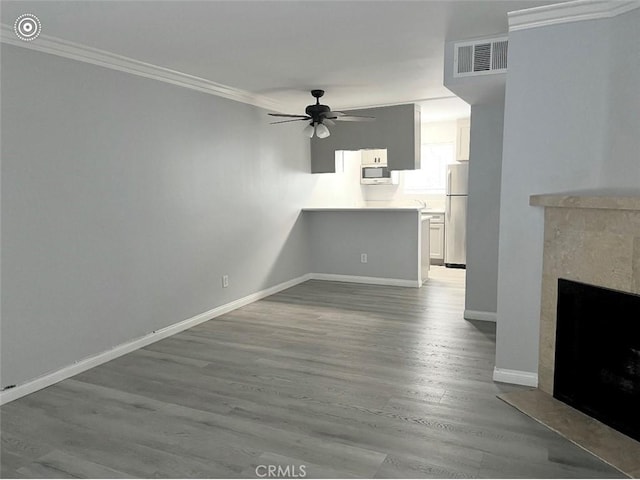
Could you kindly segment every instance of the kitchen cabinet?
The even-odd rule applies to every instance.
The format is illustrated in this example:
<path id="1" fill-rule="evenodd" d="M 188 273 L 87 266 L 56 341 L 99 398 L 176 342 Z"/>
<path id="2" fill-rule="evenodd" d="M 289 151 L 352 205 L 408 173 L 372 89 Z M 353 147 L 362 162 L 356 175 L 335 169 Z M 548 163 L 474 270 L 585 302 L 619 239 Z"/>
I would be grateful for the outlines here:
<path id="1" fill-rule="evenodd" d="M 413 104 L 394 105 L 394 106 L 345 111 L 348 114 L 370 116 L 375 117 L 374 121 L 356 122 L 335 122 L 336 126 L 330 127 L 331 135 L 323 140 L 313 136 L 311 140 L 311 173 L 335 173 L 335 151 L 342 150 L 356 151 L 366 149 L 385 149 L 387 153 L 387 163 L 389 170 L 412 170 L 420 168 L 421 127 L 420 120 L 420 106 Z"/>
<path id="2" fill-rule="evenodd" d="M 387 151 L 384 149 L 367 149 L 361 151 L 361 165 L 366 166 L 387 165 Z"/>
<path id="3" fill-rule="evenodd" d="M 432 261 L 432 263 L 436 263 L 440 264 L 444 262 L 444 224 L 431 224 L 430 229 L 430 258 Z"/>
<path id="4" fill-rule="evenodd" d="M 465 118 L 463 119 L 458 119 L 457 122 L 456 149 L 456 161 L 469 161 L 470 143 L 470 118 Z"/>
<path id="5" fill-rule="evenodd" d="M 432 264 L 443 264 L 444 262 L 445 233 L 444 220 L 444 214 L 440 213 L 430 215 L 432 216 L 430 224 L 430 259 Z"/>

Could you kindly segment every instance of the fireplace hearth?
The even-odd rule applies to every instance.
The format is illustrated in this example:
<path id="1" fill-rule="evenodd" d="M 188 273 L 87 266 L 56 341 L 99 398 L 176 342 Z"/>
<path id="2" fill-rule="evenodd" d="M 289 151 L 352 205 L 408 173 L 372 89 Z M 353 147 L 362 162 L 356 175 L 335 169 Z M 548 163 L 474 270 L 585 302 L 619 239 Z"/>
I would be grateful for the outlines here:
<path id="1" fill-rule="evenodd" d="M 556 339 L 554 374 L 554 397 L 633 438 L 640 441 L 640 416 L 638 412 L 640 405 L 640 295 L 624 292 L 560 278 L 558 284 Z"/>

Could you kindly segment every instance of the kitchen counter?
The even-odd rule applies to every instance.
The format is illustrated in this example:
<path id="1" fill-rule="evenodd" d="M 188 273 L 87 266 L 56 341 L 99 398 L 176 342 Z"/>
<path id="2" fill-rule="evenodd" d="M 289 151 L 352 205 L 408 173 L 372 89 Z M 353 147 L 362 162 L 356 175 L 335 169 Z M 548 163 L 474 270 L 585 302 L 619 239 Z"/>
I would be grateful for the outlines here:
<path id="1" fill-rule="evenodd" d="M 364 206 L 362 207 L 317 207 L 303 208 L 302 211 L 314 212 L 361 212 L 359 211 L 368 212 L 391 212 L 395 211 L 408 212 L 414 212 L 423 211 L 422 207 L 417 206 L 415 207 L 370 207 Z M 428 213 L 432 213 L 430 210 Z"/>

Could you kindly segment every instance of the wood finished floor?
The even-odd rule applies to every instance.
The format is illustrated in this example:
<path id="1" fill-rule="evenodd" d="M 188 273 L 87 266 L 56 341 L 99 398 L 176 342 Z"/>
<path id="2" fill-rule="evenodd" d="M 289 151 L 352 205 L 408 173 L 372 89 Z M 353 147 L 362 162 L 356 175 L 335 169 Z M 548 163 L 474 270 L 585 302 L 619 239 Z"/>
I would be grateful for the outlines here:
<path id="1" fill-rule="evenodd" d="M 300 476 L 302 464 L 308 477 L 421 478 L 523 477 L 528 478 L 623 478 L 620 473 L 496 398 L 496 394 L 517 388 L 491 382 L 495 344 L 495 328 L 492 324 L 463 320 L 464 271 L 434 268 L 430 282 L 421 289 L 310 281 L 225 315 L 1 407 L 2 477 L 109 477 L 255 477 L 257 465 L 279 465 Z"/>

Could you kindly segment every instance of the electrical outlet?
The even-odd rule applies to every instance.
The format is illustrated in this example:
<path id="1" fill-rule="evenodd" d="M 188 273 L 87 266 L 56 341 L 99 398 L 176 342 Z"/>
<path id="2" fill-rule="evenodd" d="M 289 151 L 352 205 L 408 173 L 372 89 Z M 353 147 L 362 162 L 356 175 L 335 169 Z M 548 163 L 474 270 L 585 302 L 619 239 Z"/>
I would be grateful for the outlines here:
<path id="1" fill-rule="evenodd" d="M 366 253 L 362 253 L 361 256 L 361 263 L 367 263 L 368 259 L 368 257 Z"/>
<path id="2" fill-rule="evenodd" d="M 222 284 L 223 288 L 225 288 L 229 287 L 229 276 L 227 275 L 223 275 L 222 278 Z"/>

